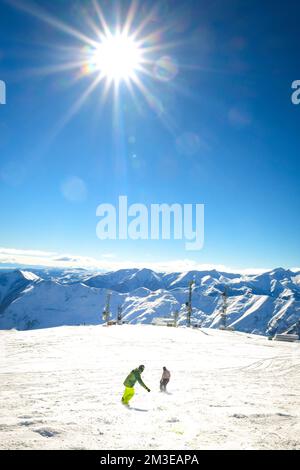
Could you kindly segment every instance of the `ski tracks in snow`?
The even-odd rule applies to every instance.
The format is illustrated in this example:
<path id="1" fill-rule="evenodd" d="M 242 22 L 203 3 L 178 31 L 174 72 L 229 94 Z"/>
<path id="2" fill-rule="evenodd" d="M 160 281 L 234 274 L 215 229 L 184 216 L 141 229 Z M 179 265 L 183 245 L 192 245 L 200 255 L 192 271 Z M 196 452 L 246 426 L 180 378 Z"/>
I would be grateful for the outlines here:
<path id="1" fill-rule="evenodd" d="M 0 448 L 5 449 L 185 449 L 275 448 L 290 449 L 300 448 L 299 407 L 299 380 L 300 360 L 299 345 L 287 344 L 273 344 L 266 348 L 267 339 L 246 335 L 215 331 L 209 337 L 192 330 L 147 326 L 130 326 L 110 330 L 99 327 L 66 327 L 28 332 L 8 332 L 0 335 L 6 346 L 4 360 L 0 367 Z M 124 408 L 120 402 L 123 391 L 123 381 L 127 373 L 140 363 L 147 365 L 142 378 L 152 391 L 148 393 L 138 385 L 129 410 Z M 168 393 L 160 393 L 158 389 L 163 364 L 169 367 L 172 374 Z"/>

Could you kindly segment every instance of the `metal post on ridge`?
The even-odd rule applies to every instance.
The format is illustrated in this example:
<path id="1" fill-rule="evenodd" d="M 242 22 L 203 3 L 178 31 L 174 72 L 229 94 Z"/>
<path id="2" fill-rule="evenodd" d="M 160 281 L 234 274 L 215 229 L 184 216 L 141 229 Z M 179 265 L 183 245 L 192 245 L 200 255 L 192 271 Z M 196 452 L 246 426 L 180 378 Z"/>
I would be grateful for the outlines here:
<path id="1" fill-rule="evenodd" d="M 189 292 L 188 301 L 186 302 L 187 314 L 187 327 L 190 327 L 191 325 L 192 307 L 192 290 L 194 283 L 195 285 L 195 281 L 193 278 L 193 280 L 189 282 Z"/>
<path id="2" fill-rule="evenodd" d="M 110 306 L 111 292 L 108 292 L 106 300 L 106 303 L 105 308 L 102 314 L 102 318 L 107 324 L 107 326 L 109 321 L 110 315 Z"/>

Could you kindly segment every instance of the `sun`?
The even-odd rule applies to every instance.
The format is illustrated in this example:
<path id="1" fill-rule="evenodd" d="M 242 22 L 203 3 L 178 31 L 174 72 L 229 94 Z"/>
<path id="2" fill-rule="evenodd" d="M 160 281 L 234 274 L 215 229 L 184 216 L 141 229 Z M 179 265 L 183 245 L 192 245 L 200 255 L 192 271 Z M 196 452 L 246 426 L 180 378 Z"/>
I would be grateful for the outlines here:
<path id="1" fill-rule="evenodd" d="M 71 24 L 66 23 L 48 13 L 44 9 L 22 4 L 22 10 L 36 17 L 48 25 L 73 38 L 74 43 L 60 44 L 54 46 L 57 57 L 57 62 L 36 69 L 34 73 L 47 74 L 68 73 L 70 77 L 70 86 L 81 81 L 82 85 L 79 96 L 56 124 L 54 134 L 56 136 L 79 111 L 90 96 L 99 89 L 98 97 L 99 109 L 103 109 L 104 102 L 110 97 L 114 115 L 113 119 L 117 119 L 121 101 L 126 96 L 130 96 L 136 109 L 141 113 L 144 108 L 143 99 L 150 109 L 154 111 L 159 118 L 168 129 L 174 129 L 173 118 L 169 116 L 159 95 L 161 84 L 170 82 L 177 76 L 178 68 L 176 60 L 170 55 L 173 48 L 181 42 L 177 40 L 166 40 L 167 34 L 172 29 L 173 21 L 169 20 L 162 26 L 159 21 L 159 4 L 146 8 L 137 0 L 129 0 L 127 8 L 121 8 L 121 0 L 116 0 L 116 19 L 112 26 L 106 19 L 99 0 L 88 0 L 91 10 L 82 10 L 85 23 L 84 28 L 78 30 Z M 115 9 L 109 8 L 110 13 Z"/>
<path id="2" fill-rule="evenodd" d="M 135 78 L 136 74 L 142 63 L 142 51 L 139 47 L 138 43 L 130 36 L 123 33 L 117 33 L 117 34 L 104 37 L 102 41 L 95 49 L 91 55 L 90 64 L 94 70 L 99 71 L 100 75 L 110 81 L 120 82 L 122 80 L 127 81 Z"/>

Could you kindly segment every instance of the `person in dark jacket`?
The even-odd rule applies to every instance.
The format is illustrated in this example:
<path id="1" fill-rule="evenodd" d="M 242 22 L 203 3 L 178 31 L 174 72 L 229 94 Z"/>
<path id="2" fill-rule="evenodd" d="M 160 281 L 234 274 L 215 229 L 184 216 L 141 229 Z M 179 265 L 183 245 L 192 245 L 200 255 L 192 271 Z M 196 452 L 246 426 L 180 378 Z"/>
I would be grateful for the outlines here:
<path id="1" fill-rule="evenodd" d="M 132 398 L 135 392 L 134 387 L 135 383 L 137 382 L 150 393 L 150 389 L 146 386 L 141 377 L 141 373 L 143 372 L 145 367 L 144 365 L 141 365 L 137 368 L 132 370 L 128 376 L 126 378 L 124 382 L 125 388 L 125 390 L 122 399 L 122 404 L 129 406 L 129 402 Z"/>
<path id="2" fill-rule="evenodd" d="M 169 370 L 165 367 L 163 367 L 163 371 L 162 376 L 160 382 L 160 391 L 166 392 L 166 387 L 169 382 L 171 375 Z"/>

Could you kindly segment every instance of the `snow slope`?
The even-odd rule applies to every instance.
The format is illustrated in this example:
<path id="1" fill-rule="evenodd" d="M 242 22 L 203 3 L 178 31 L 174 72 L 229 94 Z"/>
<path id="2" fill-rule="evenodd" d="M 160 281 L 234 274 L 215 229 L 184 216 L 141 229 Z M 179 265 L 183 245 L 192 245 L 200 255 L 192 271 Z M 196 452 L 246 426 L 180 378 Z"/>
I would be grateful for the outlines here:
<path id="1" fill-rule="evenodd" d="M 0 329 L 16 328 L 22 330 L 68 325 L 93 324 L 102 323 L 102 314 L 108 292 L 112 292 L 111 307 L 112 316 L 116 317 L 118 306 L 122 306 L 124 318 L 128 323 L 150 323 L 156 317 L 170 317 L 175 310 L 179 310 L 179 324 L 186 324 L 186 302 L 188 298 L 188 285 L 191 280 L 195 280 L 192 302 L 193 308 L 193 322 L 209 328 L 219 328 L 221 319 L 222 294 L 226 285 L 228 296 L 228 313 L 227 324 L 238 331 L 267 335 L 288 331 L 297 332 L 297 324 L 300 320 L 300 292 L 299 273 L 280 268 L 260 275 L 245 276 L 215 271 L 190 271 L 186 273 L 156 273 L 148 269 L 124 269 L 117 271 L 93 275 L 83 270 L 37 270 L 38 275 L 24 271 L 0 272 Z"/>
<path id="2" fill-rule="evenodd" d="M 17 270 L 8 270 L 0 274 L 0 315 L 4 312 L 5 308 L 14 300 L 20 296 L 22 292 L 28 285 L 32 285 L 39 281 L 39 277 L 32 273 L 27 271 Z"/>
<path id="3" fill-rule="evenodd" d="M 28 331 L 0 331 L 1 351 L 0 380 L 0 449 L 300 449 L 300 344 L 272 342 L 263 337 L 234 332 L 223 332 L 218 330 L 157 327 L 148 325 L 125 325 L 111 327 L 95 326 L 65 327 Z M 130 370 L 142 363 L 146 366 L 142 377 L 152 392 L 147 392 L 137 385 L 131 409 L 124 408 L 120 402 L 123 391 L 123 381 Z M 172 375 L 167 394 L 159 393 L 159 379 L 164 365 L 170 369 Z"/>

